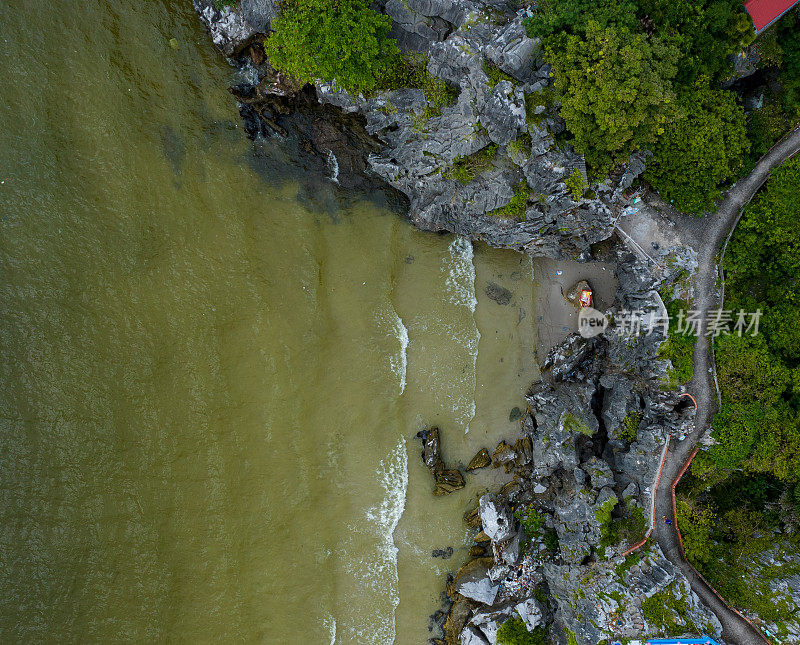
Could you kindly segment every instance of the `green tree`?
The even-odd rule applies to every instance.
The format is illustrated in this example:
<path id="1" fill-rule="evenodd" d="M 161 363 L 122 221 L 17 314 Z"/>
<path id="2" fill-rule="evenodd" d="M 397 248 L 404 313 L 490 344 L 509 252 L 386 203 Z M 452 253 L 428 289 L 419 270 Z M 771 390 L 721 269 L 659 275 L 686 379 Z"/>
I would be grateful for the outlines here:
<path id="1" fill-rule="evenodd" d="M 678 77 L 682 84 L 689 85 L 699 76 L 706 75 L 716 80 L 731 74 L 732 69 L 727 57 L 740 51 L 752 42 L 755 36 L 751 20 L 743 8 L 741 0 L 686 0 L 682 2 L 671 0 L 638 0 L 639 16 L 644 23 L 650 23 L 655 33 L 669 40 L 682 51 Z"/>
<path id="2" fill-rule="evenodd" d="M 654 157 L 648 162 L 645 178 L 681 211 L 699 213 L 712 207 L 714 199 L 719 196 L 719 184 L 736 176 L 750 147 L 744 112 L 737 102 L 734 92 L 713 89 L 706 78 L 700 78 L 690 91 L 682 93 L 678 105 L 679 117 L 667 126 L 654 148 Z"/>
<path id="3" fill-rule="evenodd" d="M 317 79 L 335 82 L 337 86 L 352 92 L 367 91 L 376 87 L 378 77 L 397 61 L 396 41 L 386 38 L 392 24 L 389 17 L 373 11 L 368 0 L 283 0 L 280 16 L 273 21 L 271 33 L 264 44 L 271 65 L 303 82 L 312 82 Z"/>
<path id="4" fill-rule="evenodd" d="M 609 26 L 624 27 L 632 31 L 637 28 L 636 13 L 636 4 L 631 0 L 543 0 L 538 3 L 534 15 L 523 20 L 529 37 L 543 38 L 564 32 L 580 35 L 585 35 L 589 20 L 594 21 L 604 28 Z"/>
<path id="5" fill-rule="evenodd" d="M 546 44 L 546 59 L 551 65 L 556 88 L 561 95 L 561 114 L 574 138 L 573 144 L 577 151 L 584 154 L 588 163 L 597 171 L 606 171 L 614 164 L 624 161 L 632 151 L 651 144 L 663 133 L 675 107 L 671 81 L 677 70 L 678 51 L 657 38 L 649 38 L 612 25 L 603 28 L 596 20 L 589 20 L 585 37 L 562 34 L 548 38 Z"/>

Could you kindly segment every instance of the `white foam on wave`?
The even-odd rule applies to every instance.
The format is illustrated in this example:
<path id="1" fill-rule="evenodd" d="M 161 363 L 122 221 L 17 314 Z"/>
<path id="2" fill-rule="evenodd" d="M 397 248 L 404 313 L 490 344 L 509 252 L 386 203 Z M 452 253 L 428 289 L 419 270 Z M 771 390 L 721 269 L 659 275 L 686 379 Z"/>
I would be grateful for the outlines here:
<path id="1" fill-rule="evenodd" d="M 447 272 L 446 284 L 448 288 L 448 300 L 454 305 L 467 307 L 471 314 L 472 329 L 467 334 L 462 331 L 454 331 L 450 337 L 468 352 L 472 361 L 471 373 L 466 376 L 465 381 L 459 384 L 463 393 L 465 386 L 469 388 L 469 394 L 454 394 L 450 398 L 457 421 L 463 424 L 465 434 L 469 432 L 469 425 L 476 413 L 475 395 L 478 350 L 481 335 L 474 317 L 477 305 L 476 289 L 475 285 L 476 273 L 474 262 L 474 250 L 471 242 L 466 237 L 456 237 L 448 247 L 449 255 L 442 269 Z"/>
<path id="2" fill-rule="evenodd" d="M 337 624 L 335 618 L 330 614 L 323 622 L 325 626 L 328 630 L 330 635 L 330 645 L 335 645 L 336 641 L 337 633 Z"/>
<path id="3" fill-rule="evenodd" d="M 328 167 L 330 168 L 331 172 L 331 176 L 330 178 L 333 183 L 339 184 L 339 165 L 338 160 L 333 151 L 329 149 L 328 151 L 327 158 Z"/>
<path id="4" fill-rule="evenodd" d="M 396 635 L 396 609 L 399 604 L 399 581 L 397 563 L 398 549 L 394 540 L 394 533 L 405 509 L 408 480 L 408 460 L 405 439 L 401 436 L 399 442 L 386 458 L 381 461 L 377 470 L 377 476 L 385 495 L 380 504 L 366 511 L 367 518 L 375 528 L 380 545 L 378 556 L 369 566 L 369 580 L 364 580 L 369 586 L 382 595 L 389 593 L 388 599 L 391 605 L 390 615 L 381 617 L 370 631 L 372 635 L 370 642 L 385 644 L 394 642 Z"/>
<path id="5" fill-rule="evenodd" d="M 468 307 L 472 313 L 476 310 L 477 302 L 475 291 L 475 278 L 474 253 L 472 243 L 465 237 L 456 237 L 448 248 L 450 258 L 443 269 L 448 272 L 446 283 L 448 287 L 449 299 L 451 303 Z"/>
<path id="6" fill-rule="evenodd" d="M 383 326 L 388 327 L 389 331 L 397 340 L 399 344 L 398 351 L 389 357 L 389 362 L 392 371 L 398 378 L 400 390 L 400 396 L 404 393 L 406 385 L 407 367 L 407 350 L 409 343 L 409 339 L 408 330 L 403 321 L 390 304 L 391 310 L 379 312 L 376 316 L 378 323 Z"/>

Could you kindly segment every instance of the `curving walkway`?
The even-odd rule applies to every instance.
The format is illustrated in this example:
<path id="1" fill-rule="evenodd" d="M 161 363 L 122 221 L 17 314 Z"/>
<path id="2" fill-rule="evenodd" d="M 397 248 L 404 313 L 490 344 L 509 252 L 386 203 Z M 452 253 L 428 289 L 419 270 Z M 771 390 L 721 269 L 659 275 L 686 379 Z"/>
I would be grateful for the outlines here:
<path id="1" fill-rule="evenodd" d="M 674 488 L 695 453 L 698 440 L 712 420 L 717 403 L 713 358 L 708 337 L 701 333 L 697 339 L 694 352 L 694 376 L 688 387 L 698 404 L 694 431 L 683 442 L 672 442 L 656 492 L 656 521 L 654 534 L 666 557 L 682 571 L 689 581 L 693 590 L 718 617 L 723 626 L 723 638 L 734 645 L 762 645 L 769 642 L 763 635 L 736 611 L 732 610 L 685 559 L 674 515 Z M 720 305 L 721 295 L 716 287 L 718 253 L 739 221 L 742 211 L 776 167 L 800 151 L 800 126 L 777 144 L 759 161 L 754 170 L 731 189 L 715 215 L 709 216 L 706 232 L 699 249 L 699 264 L 695 280 L 695 309 L 702 311 L 716 310 Z M 663 515 L 673 520 L 671 525 L 666 525 L 662 519 Z"/>

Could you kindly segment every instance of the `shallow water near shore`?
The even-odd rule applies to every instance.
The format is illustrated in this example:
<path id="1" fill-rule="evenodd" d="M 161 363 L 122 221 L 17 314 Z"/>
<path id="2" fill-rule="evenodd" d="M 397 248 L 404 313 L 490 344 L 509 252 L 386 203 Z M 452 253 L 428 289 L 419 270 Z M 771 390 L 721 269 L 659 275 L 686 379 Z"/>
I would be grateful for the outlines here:
<path id="1" fill-rule="evenodd" d="M 0 639 L 4 642 L 102 642 L 423 643 L 428 636 L 428 616 L 438 608 L 445 575 L 465 560 L 470 537 L 460 518 L 485 488 L 505 480 L 497 470 L 468 476 L 468 488 L 445 498 L 432 498 L 432 478 L 421 462 L 417 430 L 438 423 L 446 462 L 464 466 L 478 449 L 515 436 L 509 413 L 535 378 L 531 261 L 520 255 L 417 231 L 373 195 L 342 197 L 326 178 L 310 178 L 284 154 L 279 141 L 247 142 L 228 88 L 236 74 L 211 47 L 188 2 L 125 4 L 95 1 L 64 7 L 27 1 L 0 7 L 3 115 L 0 143 L 0 556 Z M 453 546 L 452 558 L 432 558 L 432 551 Z"/>

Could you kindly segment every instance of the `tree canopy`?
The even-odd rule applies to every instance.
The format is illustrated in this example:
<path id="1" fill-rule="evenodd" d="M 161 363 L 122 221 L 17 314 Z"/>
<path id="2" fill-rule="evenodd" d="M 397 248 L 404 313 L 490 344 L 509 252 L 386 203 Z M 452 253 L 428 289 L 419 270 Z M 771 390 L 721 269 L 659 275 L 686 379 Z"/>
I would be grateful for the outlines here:
<path id="1" fill-rule="evenodd" d="M 706 78 L 700 78 L 689 91 L 683 92 L 678 103 L 678 117 L 667 126 L 653 149 L 654 155 L 648 162 L 645 177 L 666 199 L 671 200 L 678 209 L 692 213 L 699 213 L 712 207 L 714 199 L 719 196 L 718 184 L 736 177 L 743 164 L 743 160 L 749 148 L 744 110 L 738 105 L 735 94 L 729 91 L 713 89 Z"/>
<path id="2" fill-rule="evenodd" d="M 674 95 L 671 82 L 677 71 L 678 50 L 656 38 L 650 38 L 613 25 L 604 27 L 596 20 L 588 20 L 585 36 L 560 34 L 547 38 L 546 56 L 555 78 L 555 86 L 561 96 L 561 114 L 574 138 L 574 148 L 586 156 L 587 162 L 594 168 L 606 170 L 613 164 L 624 161 L 632 150 L 654 143 L 671 117 L 674 107 Z"/>
<path id="3" fill-rule="evenodd" d="M 390 18 L 371 9 L 368 0 L 338 0 L 334 3 L 327 0 L 285 0 L 281 8 L 280 16 L 273 21 L 271 33 L 264 44 L 271 65 L 303 82 L 312 82 L 317 79 L 333 81 L 341 88 L 354 92 L 371 90 L 376 86 L 378 77 L 395 62 L 398 51 L 394 40 L 387 38 L 391 25 Z"/>

